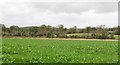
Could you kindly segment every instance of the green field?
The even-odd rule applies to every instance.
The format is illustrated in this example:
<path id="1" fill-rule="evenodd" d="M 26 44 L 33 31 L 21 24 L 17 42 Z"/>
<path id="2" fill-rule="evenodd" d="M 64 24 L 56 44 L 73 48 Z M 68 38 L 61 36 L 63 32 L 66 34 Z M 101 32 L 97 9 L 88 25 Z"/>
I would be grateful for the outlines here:
<path id="1" fill-rule="evenodd" d="M 4 63 L 13 63 L 11 62 L 18 63 L 116 63 L 118 60 L 118 42 L 116 41 L 109 41 L 87 40 L 64 40 L 46 39 L 36 39 L 14 38 L 3 38 L 3 42 L 2 47 L 3 58 L 2 59 Z"/>

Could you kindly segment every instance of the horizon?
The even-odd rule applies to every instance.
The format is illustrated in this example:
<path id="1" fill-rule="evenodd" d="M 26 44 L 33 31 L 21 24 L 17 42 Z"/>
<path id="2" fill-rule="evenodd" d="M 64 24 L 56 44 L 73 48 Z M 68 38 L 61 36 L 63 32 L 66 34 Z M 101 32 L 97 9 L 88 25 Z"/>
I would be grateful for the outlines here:
<path id="1" fill-rule="evenodd" d="M 23 26 L 13 25 L 7 26 L 4 24 L 1 24 L 6 26 L 4 27 L 10 28 L 12 26 L 25 27 L 38 27 L 43 25 L 48 26 L 57 27 L 58 25 L 62 25 L 62 24 L 54 25 L 56 26 L 53 25 L 48 25 L 44 24 L 38 25 L 29 25 Z M 79 27 L 76 26 L 77 28 L 81 28 L 92 27 L 97 27 L 101 25 L 96 25 L 98 26 L 91 26 Z M 106 28 L 113 28 L 119 26 L 119 25 L 111 27 L 108 27 L 105 25 Z M 66 28 L 71 28 L 75 26 L 67 27 L 66 27 L 63 25 L 65 29 Z"/>

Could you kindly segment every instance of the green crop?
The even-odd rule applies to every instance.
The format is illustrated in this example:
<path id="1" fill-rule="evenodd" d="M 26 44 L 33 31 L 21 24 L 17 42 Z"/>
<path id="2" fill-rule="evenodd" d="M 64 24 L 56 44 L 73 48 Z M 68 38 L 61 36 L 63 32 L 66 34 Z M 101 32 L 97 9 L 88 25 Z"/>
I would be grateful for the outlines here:
<path id="1" fill-rule="evenodd" d="M 29 39 L 21 38 L 23 39 L 11 38 L 3 38 L 2 50 L 3 56 L 2 61 L 5 63 L 37 63 L 114 63 L 118 61 L 118 42 L 116 41 L 109 41 L 87 40 L 56 40 L 44 39 L 46 40 L 40 39 Z"/>

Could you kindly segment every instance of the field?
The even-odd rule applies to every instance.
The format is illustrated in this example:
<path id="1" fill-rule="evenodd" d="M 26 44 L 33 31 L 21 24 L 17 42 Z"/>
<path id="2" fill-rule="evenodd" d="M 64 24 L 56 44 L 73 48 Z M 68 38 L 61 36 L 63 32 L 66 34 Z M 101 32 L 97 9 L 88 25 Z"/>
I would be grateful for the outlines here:
<path id="1" fill-rule="evenodd" d="M 79 36 L 85 36 L 93 34 L 91 33 L 87 34 L 89 33 L 75 33 L 73 34 L 65 34 L 68 36 L 76 36 L 74 35 Z M 119 35 L 114 35 L 114 38 L 118 40 L 120 37 Z"/>
<path id="2" fill-rule="evenodd" d="M 116 63 L 118 60 L 118 43 L 117 41 L 113 41 L 95 40 L 62 40 L 56 39 L 58 40 L 52 39 L 38 39 L 20 38 L 3 38 L 3 42 L 2 47 L 3 58 L 2 59 L 4 63 L 36 63 Z"/>

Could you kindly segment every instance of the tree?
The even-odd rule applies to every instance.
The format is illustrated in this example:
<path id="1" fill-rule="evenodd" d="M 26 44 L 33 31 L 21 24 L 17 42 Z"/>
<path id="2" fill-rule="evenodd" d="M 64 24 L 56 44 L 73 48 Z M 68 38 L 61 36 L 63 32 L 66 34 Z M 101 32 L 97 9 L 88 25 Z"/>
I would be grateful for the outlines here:
<path id="1" fill-rule="evenodd" d="M 109 38 L 107 31 L 107 27 L 106 29 L 105 25 L 102 25 L 98 26 L 96 31 L 97 37 L 97 38 L 101 39 L 105 39 Z"/>
<path id="2" fill-rule="evenodd" d="M 69 34 L 77 33 L 77 26 L 75 26 L 73 27 L 68 29 L 67 32 Z"/>
<path id="3" fill-rule="evenodd" d="M 105 27 L 105 25 L 101 25 L 96 27 L 91 27 L 89 26 L 85 28 L 77 28 L 77 26 L 76 26 L 69 28 L 64 28 L 64 27 L 63 25 L 59 25 L 56 27 L 51 26 L 47 25 L 49 26 L 44 25 L 38 26 L 22 27 L 19 27 L 14 25 L 9 27 L 5 27 L 5 25 L 1 24 L 0 25 L 3 31 L 2 32 L 3 36 L 18 36 L 33 37 L 44 37 L 55 38 L 59 37 L 57 38 L 70 38 L 68 37 L 75 38 L 91 38 L 104 39 L 113 38 L 114 36 L 114 34 L 120 34 L 120 26 L 116 27 L 110 28 Z M 81 36 L 77 35 L 68 36 L 65 34 L 72 34 L 74 33 L 85 33 L 85 34 Z M 86 34 L 87 32 L 87 36 Z"/>
<path id="4" fill-rule="evenodd" d="M 6 28 L 4 24 L 0 24 L 0 36 L 2 34 L 4 37 L 5 35 Z"/>
<path id="5" fill-rule="evenodd" d="M 85 28 L 85 33 L 90 33 L 91 29 L 91 27 L 89 26 Z"/>
<path id="6" fill-rule="evenodd" d="M 65 34 L 65 30 L 63 25 L 58 25 L 57 28 L 57 32 L 56 30 L 57 34 L 56 32 L 57 37 L 63 37 Z"/>
<path id="7" fill-rule="evenodd" d="M 10 35 L 15 36 L 19 35 L 18 34 L 19 27 L 14 25 L 9 28 Z"/>

